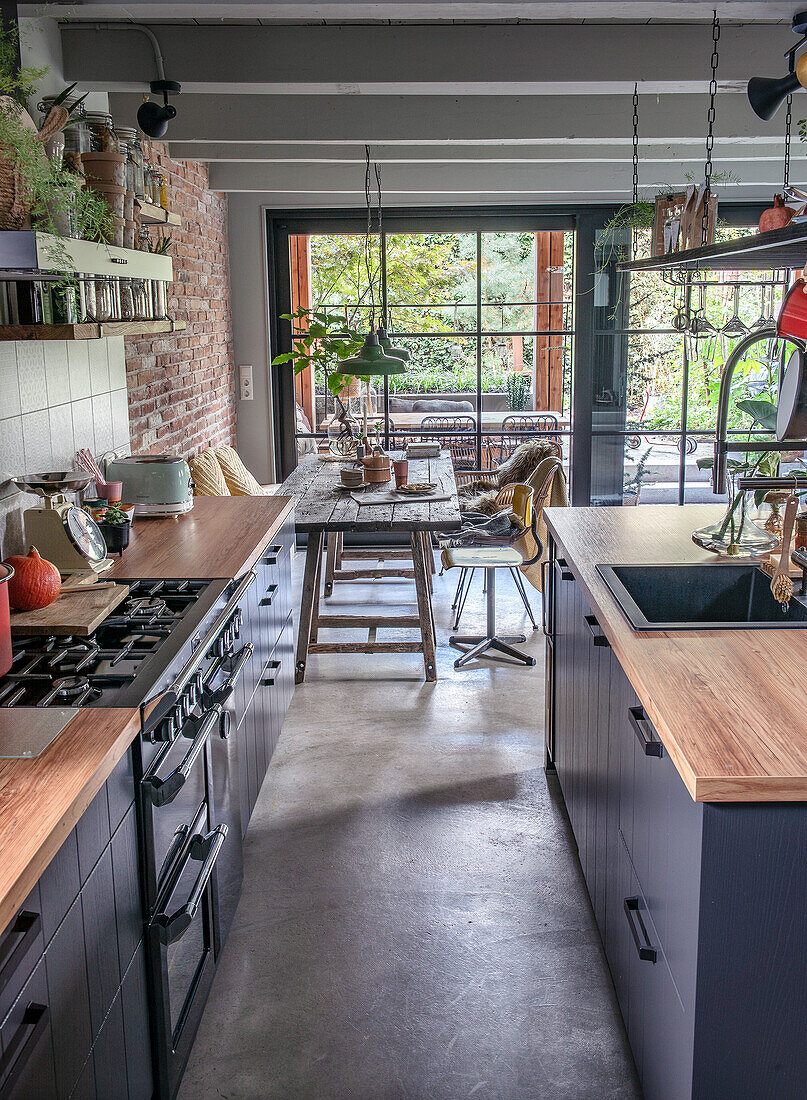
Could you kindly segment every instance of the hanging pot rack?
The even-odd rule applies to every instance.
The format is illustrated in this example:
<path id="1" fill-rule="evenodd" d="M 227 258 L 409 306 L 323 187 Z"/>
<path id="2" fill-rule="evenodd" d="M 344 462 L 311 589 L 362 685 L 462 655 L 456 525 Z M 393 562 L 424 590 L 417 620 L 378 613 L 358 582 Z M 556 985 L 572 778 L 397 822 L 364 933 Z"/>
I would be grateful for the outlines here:
<path id="1" fill-rule="evenodd" d="M 719 20 L 715 10 L 712 26 L 713 50 L 711 60 L 710 100 L 707 123 L 705 174 L 706 204 L 703 217 L 701 246 L 649 258 L 619 262 L 616 266 L 618 271 L 659 271 L 669 275 L 670 281 L 683 284 L 690 280 L 692 285 L 697 285 L 701 270 L 780 271 L 785 272 L 802 268 L 807 260 L 807 223 L 790 224 L 782 229 L 752 234 L 726 242 L 706 245 L 714 137 L 715 101 L 717 89 L 716 75 L 719 58 L 717 50 L 720 34 Z M 807 194 L 790 183 L 790 155 L 792 116 L 792 93 L 787 95 L 783 166 L 783 191 L 788 196 L 807 203 Z M 633 180 L 634 204 L 638 197 L 637 87 L 634 91 Z M 791 50 L 790 62 L 792 66 L 794 52 L 807 38 Z"/>

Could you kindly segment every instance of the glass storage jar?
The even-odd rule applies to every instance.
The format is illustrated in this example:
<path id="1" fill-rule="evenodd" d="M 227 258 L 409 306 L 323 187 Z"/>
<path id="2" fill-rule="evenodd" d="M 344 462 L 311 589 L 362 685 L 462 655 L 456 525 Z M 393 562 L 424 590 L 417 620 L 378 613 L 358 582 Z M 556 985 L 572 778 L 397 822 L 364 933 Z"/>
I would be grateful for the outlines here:
<path id="1" fill-rule="evenodd" d="M 135 319 L 135 308 L 134 297 L 132 287 L 132 280 L 128 278 L 120 278 L 120 298 L 121 304 L 120 317 L 122 321 L 131 321 Z"/>
<path id="2" fill-rule="evenodd" d="M 167 319 L 167 282 L 163 280 L 151 280 L 151 289 L 152 315 L 154 319 L 164 320 Z"/>
<path id="3" fill-rule="evenodd" d="M 112 117 L 109 113 L 101 112 L 86 112 L 86 123 L 89 130 L 91 146 L 89 152 L 118 152 L 118 141 L 113 126 Z"/>
<path id="4" fill-rule="evenodd" d="M 132 279 L 132 287 L 134 303 L 135 319 L 140 320 L 148 320 L 152 319 L 152 307 L 149 280 L 141 279 Z"/>
<path id="5" fill-rule="evenodd" d="M 88 319 L 99 323 L 111 320 L 113 315 L 114 303 L 113 298 L 112 279 L 108 276 L 96 276 L 88 278 L 86 286 L 86 306 Z"/>

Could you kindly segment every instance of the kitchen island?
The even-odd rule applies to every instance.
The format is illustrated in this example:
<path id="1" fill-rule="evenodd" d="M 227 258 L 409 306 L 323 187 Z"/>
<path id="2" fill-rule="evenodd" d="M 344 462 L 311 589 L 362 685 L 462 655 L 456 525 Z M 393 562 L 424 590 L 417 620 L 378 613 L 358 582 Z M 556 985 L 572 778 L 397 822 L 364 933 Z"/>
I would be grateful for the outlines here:
<path id="1" fill-rule="evenodd" d="M 804 899 L 807 894 L 807 733 L 799 675 L 807 653 L 807 633 L 795 628 L 634 632 L 595 566 L 601 564 L 715 562 L 691 542 L 691 531 L 720 516 L 721 506 L 548 509 L 551 544 L 544 626 L 547 637 L 547 756 L 558 773 L 593 908 L 647 1100 L 694 1097 L 794 1097 L 802 1095 L 807 1077 L 807 959 L 804 952 Z"/>
<path id="2" fill-rule="evenodd" d="M 221 592 L 216 605 L 228 619 L 223 639 L 241 648 L 211 654 L 204 699 L 218 728 L 189 712 L 189 730 L 181 730 L 181 717 L 167 717 L 152 737 L 141 736 L 142 723 L 159 714 L 158 706 L 126 708 L 108 704 L 81 707 L 65 722 L 66 708 L 0 707 L 0 733 L 19 735 L 29 723 L 52 724 L 62 730 L 38 757 L 0 760 L 0 1097 L 47 1099 L 71 1095 L 141 1099 L 170 1095 L 176 1086 L 227 930 L 221 913 L 232 914 L 240 888 L 240 845 L 293 691 L 293 625 L 290 560 L 293 540 L 293 501 L 279 497 L 198 499 L 193 511 L 175 519 L 136 521 L 129 548 L 107 576 L 117 580 L 198 581 L 192 590 Z M 218 861 L 218 887 L 206 887 L 199 912 L 205 926 L 204 968 L 194 978 L 192 1025 L 177 1028 L 179 1057 L 172 1053 L 172 1021 L 154 973 L 178 970 L 169 953 L 184 931 L 183 886 L 160 902 L 160 850 L 154 851 L 158 813 L 167 814 L 158 828 L 169 838 L 181 822 L 182 797 L 171 803 L 173 758 L 186 756 L 189 792 L 199 789 L 208 804 L 204 824 L 197 812 L 193 833 L 203 826 L 190 864 L 191 882 L 214 864 L 219 850 L 239 858 Z M 215 826 L 234 801 L 236 825 L 227 833 Z M 211 610 L 187 650 L 193 653 L 216 612 Z M 190 761 L 201 760 L 209 778 L 199 787 Z M 166 641 L 175 663 L 188 658 Z M 157 776 L 156 765 L 165 755 L 167 762 Z M 172 986 L 171 998 L 186 994 Z"/>

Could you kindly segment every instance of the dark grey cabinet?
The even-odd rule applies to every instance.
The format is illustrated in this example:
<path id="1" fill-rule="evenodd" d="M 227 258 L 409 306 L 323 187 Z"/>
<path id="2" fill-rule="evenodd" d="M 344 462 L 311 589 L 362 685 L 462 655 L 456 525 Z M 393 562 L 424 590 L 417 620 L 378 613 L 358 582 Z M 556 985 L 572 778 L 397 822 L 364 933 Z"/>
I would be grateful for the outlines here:
<path id="1" fill-rule="evenodd" d="M 552 546 L 545 627 L 548 633 L 549 755 L 556 769 L 573 830 L 584 875 L 643 1089 L 648 1100 L 722 1099 L 801 1100 L 807 1075 L 807 959 L 803 915 L 807 884 L 807 864 L 800 855 L 807 840 L 807 805 L 790 803 L 696 803 L 692 799 L 582 593 L 560 547 Z"/>
<path id="2" fill-rule="evenodd" d="M 124 1002 L 129 1002 L 128 1024 L 145 1039 L 140 1052 L 141 1075 L 149 1083 L 132 1094 L 132 1100 L 148 1100 L 151 1096 L 151 1059 L 144 969 L 140 980 L 131 977 L 137 957 L 142 961 L 143 914 L 140 889 L 132 762 L 128 752 L 94 799 L 0 939 L 0 1097 L 4 1100 L 103 1100 L 127 1095 L 130 1085 L 124 1050 Z"/>

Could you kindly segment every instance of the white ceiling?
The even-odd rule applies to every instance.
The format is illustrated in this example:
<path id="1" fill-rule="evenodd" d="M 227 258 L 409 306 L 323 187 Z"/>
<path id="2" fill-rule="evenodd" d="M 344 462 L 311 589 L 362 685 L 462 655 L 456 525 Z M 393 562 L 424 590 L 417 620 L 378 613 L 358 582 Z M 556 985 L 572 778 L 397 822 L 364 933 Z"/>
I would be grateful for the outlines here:
<path id="1" fill-rule="evenodd" d="M 371 3 L 303 2 L 214 4 L 197 2 L 104 4 L 89 0 L 70 8 L 70 21 L 62 25 L 65 76 L 87 89 L 108 90 L 116 117 L 131 119 L 154 72 L 153 52 L 144 34 L 94 28 L 94 19 L 139 20 L 156 32 L 169 76 L 184 85 L 169 135 L 174 156 L 210 161 L 212 185 L 223 190 L 256 192 L 276 208 L 362 205 L 364 144 L 369 141 L 383 169 L 387 205 L 529 204 L 562 201 L 620 202 L 629 197 L 631 182 L 631 95 L 636 81 L 640 92 L 640 182 L 645 191 L 702 177 L 711 43 L 711 3 L 591 0 L 587 3 Z M 715 168 L 731 175 L 718 189 L 725 198 L 768 198 L 781 183 L 784 110 L 764 124 L 750 110 L 744 88 L 750 75 L 784 75 L 783 52 L 796 41 L 789 26 L 795 5 L 771 0 L 731 0 L 717 5 L 722 17 Z M 807 94 L 794 97 L 794 118 L 807 117 Z M 792 176 L 797 180 L 805 162 L 796 140 Z M 51 14 L 59 5 L 35 5 Z"/>

